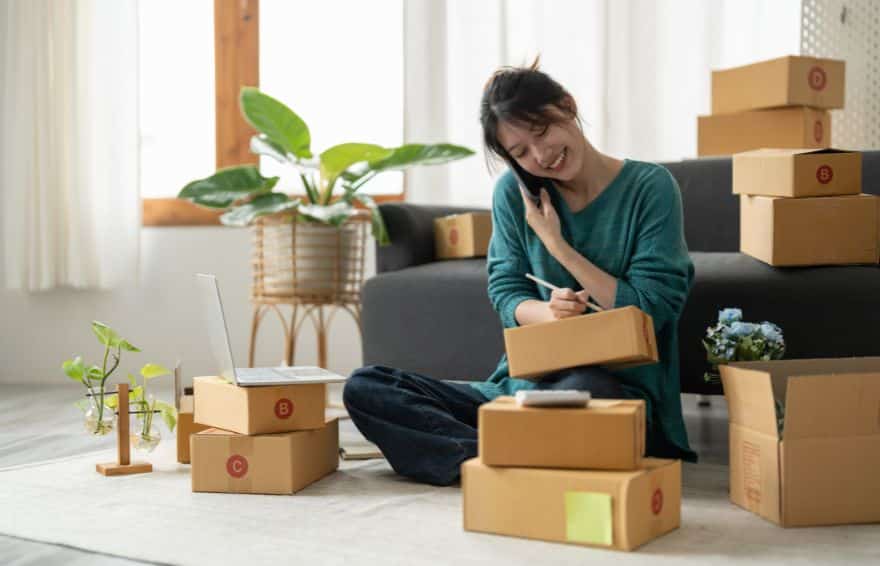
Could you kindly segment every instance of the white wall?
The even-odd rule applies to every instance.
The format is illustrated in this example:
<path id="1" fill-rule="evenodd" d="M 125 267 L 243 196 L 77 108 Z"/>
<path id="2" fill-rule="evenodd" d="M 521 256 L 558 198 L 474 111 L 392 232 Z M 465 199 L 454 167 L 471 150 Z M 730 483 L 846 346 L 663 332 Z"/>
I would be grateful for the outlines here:
<path id="1" fill-rule="evenodd" d="M 148 360 L 171 367 L 178 358 L 182 361 L 185 378 L 212 373 L 214 368 L 203 326 L 193 276 L 197 272 L 215 273 L 220 281 L 236 365 L 246 366 L 252 308 L 249 302 L 251 233 L 247 230 L 218 227 L 143 228 L 141 242 L 140 283 L 138 287 L 105 292 L 64 290 L 33 294 L 0 289 L 0 311 L 3 323 L 0 327 L 0 383 L 57 383 L 67 379 L 60 368 L 62 361 L 80 353 L 87 363 L 99 363 L 103 350 L 91 332 L 90 321 L 94 319 L 109 324 L 144 352 L 125 354 L 120 370 L 135 372 Z M 356 326 L 347 312 L 339 312 L 335 318 L 330 333 L 328 364 L 330 369 L 346 375 L 361 364 L 361 345 Z M 283 358 L 282 331 L 276 317 L 270 313 L 263 320 L 255 365 L 277 365 Z M 316 364 L 315 337 L 308 321 L 301 332 L 295 364 Z M 371 239 L 367 245 L 366 277 L 375 273 L 374 245 Z"/>

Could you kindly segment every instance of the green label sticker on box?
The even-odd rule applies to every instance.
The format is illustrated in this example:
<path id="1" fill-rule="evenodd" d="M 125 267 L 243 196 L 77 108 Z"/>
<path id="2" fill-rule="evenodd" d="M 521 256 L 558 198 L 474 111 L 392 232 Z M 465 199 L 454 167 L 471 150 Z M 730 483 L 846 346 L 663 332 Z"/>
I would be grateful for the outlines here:
<path id="1" fill-rule="evenodd" d="M 566 540 L 574 542 L 609 546 L 613 544 L 613 532 L 612 499 L 610 494 L 594 492 L 565 492 Z"/>

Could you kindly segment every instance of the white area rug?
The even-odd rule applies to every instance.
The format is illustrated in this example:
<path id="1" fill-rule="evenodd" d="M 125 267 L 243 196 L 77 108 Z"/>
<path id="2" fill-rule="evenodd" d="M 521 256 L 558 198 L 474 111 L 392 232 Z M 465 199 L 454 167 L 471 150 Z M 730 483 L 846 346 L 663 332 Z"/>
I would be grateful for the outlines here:
<path id="1" fill-rule="evenodd" d="M 837 562 L 876 564 L 880 561 L 880 527 L 874 525 L 783 530 L 731 505 L 726 498 L 726 467 L 706 465 L 686 466 L 682 528 L 629 554 L 617 552 L 474 533 L 463 532 L 460 489 L 423 486 L 395 476 L 384 461 L 343 462 L 340 471 L 293 496 L 273 496 L 191 493 L 188 467 L 174 463 L 172 442 L 165 443 L 151 459 L 156 470 L 151 474 L 106 478 L 93 471 L 96 461 L 111 461 L 114 453 L 107 451 L 0 470 L 0 533 L 155 562 L 190 564 L 383 564 L 503 564 L 644 563 L 661 564 L 774 563 L 827 564 Z"/>

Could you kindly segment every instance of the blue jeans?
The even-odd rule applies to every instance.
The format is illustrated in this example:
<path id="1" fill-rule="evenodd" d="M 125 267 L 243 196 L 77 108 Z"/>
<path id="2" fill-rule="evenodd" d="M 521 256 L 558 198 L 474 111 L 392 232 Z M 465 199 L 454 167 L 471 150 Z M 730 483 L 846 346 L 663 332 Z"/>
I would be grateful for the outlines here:
<path id="1" fill-rule="evenodd" d="M 488 401 L 481 393 L 467 384 L 447 382 L 385 366 L 370 366 L 354 371 L 344 387 L 343 401 L 353 421 L 364 437 L 378 446 L 396 472 L 414 480 L 435 485 L 449 485 L 458 481 L 461 463 L 477 455 L 477 416 L 479 406 Z M 613 375 L 603 368 L 583 366 L 550 374 L 538 383 L 538 389 L 562 389 L 589 390 L 593 398 L 626 398 L 630 397 Z"/>

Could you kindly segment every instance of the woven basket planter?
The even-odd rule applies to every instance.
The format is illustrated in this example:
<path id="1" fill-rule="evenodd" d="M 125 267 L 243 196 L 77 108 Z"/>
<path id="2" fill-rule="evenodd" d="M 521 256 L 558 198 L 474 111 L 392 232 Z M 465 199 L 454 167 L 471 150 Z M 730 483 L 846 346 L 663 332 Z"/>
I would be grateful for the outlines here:
<path id="1" fill-rule="evenodd" d="M 315 304 L 340 303 L 359 303 L 364 274 L 364 261 L 367 223 L 362 215 L 356 215 L 339 227 L 307 222 L 297 222 L 293 216 L 263 216 L 254 224 L 252 300 L 263 302 L 297 302 Z"/>

